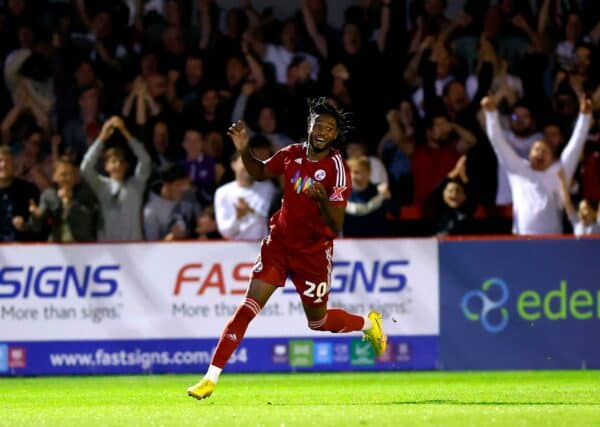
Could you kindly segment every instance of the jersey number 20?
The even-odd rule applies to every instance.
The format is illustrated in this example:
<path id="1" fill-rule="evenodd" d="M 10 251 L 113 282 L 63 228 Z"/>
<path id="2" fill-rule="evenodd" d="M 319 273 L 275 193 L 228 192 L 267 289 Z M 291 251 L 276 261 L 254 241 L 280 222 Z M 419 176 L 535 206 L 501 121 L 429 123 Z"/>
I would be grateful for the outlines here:
<path id="1" fill-rule="evenodd" d="M 322 298 L 327 294 L 328 290 L 327 282 L 322 282 L 318 284 L 314 283 L 315 282 L 305 281 L 306 285 L 310 287 L 304 291 L 302 294 L 310 298 L 314 298 L 314 303 L 319 303 L 323 301 Z"/>

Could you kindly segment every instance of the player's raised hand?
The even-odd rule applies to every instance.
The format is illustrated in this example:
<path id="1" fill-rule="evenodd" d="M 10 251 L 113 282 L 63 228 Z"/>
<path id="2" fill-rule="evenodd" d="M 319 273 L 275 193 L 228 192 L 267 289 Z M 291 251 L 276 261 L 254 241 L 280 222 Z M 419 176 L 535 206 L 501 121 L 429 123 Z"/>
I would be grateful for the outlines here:
<path id="1" fill-rule="evenodd" d="M 228 136 L 232 139 L 235 146 L 238 151 L 242 151 L 247 149 L 250 137 L 249 136 L 247 128 L 243 121 L 240 120 L 231 125 L 227 132 Z"/>
<path id="2" fill-rule="evenodd" d="M 327 199 L 327 193 L 322 183 L 316 182 L 305 190 L 305 194 L 314 200 L 319 202 L 328 200 Z"/>

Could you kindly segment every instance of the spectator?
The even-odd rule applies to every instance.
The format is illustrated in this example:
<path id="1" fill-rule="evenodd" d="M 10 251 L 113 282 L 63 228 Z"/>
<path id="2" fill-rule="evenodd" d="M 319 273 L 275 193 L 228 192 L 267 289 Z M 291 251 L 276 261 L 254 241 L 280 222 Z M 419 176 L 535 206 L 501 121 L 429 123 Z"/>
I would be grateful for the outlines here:
<path id="1" fill-rule="evenodd" d="M 346 207 L 346 213 L 344 221 L 343 232 L 344 237 L 379 237 L 387 234 L 387 228 L 386 211 L 384 202 L 391 197 L 386 181 L 377 186 L 368 179 L 371 173 L 371 163 L 367 156 L 362 155 L 358 157 L 352 157 L 348 159 L 347 163 L 350 170 L 352 182 L 352 191 Z"/>
<path id="2" fill-rule="evenodd" d="M 81 88 L 78 98 L 79 109 L 79 113 L 78 117 L 72 119 L 67 122 L 63 131 L 64 136 L 65 152 L 78 160 L 82 158 L 84 154 L 98 136 L 101 124 L 104 119 L 104 115 L 100 110 L 99 102 L 100 92 L 96 86 L 92 85 Z"/>
<path id="3" fill-rule="evenodd" d="M 314 56 L 299 50 L 299 37 L 297 24 L 292 18 L 283 23 L 280 33 L 280 44 L 265 43 L 257 37 L 251 32 L 246 33 L 245 39 L 249 42 L 254 52 L 265 62 L 274 67 L 275 79 L 279 84 L 285 84 L 287 79 L 287 74 L 288 68 L 295 56 L 302 56 L 311 64 L 311 79 L 316 80 L 319 73 L 319 65 L 318 61 Z"/>
<path id="4" fill-rule="evenodd" d="M 575 236 L 579 237 L 594 234 L 600 234 L 600 211 L 597 203 L 594 203 L 588 199 L 582 199 L 576 211 L 570 197 L 569 186 L 564 169 L 560 168 L 558 172 L 558 176 L 560 181 L 560 192 L 562 201 L 568 218 L 572 226 Z"/>
<path id="5" fill-rule="evenodd" d="M 426 122 L 426 139 L 424 144 L 417 145 L 411 159 L 411 163 L 414 182 L 414 188 L 413 199 L 415 204 L 426 209 L 430 207 L 431 197 L 439 184 L 453 168 L 460 156 L 468 151 L 477 141 L 473 134 L 455 123 L 451 122 L 441 113 L 433 112 Z"/>
<path id="6" fill-rule="evenodd" d="M 509 129 L 505 130 L 504 136 L 510 146 L 518 156 L 524 159 L 528 158 L 530 152 L 533 145 L 536 141 L 540 140 L 544 137 L 536 128 L 536 123 L 529 107 L 523 104 L 516 104 L 509 118 Z M 496 205 L 507 205 L 512 202 L 511 187 L 509 182 L 505 164 L 499 162 L 497 172 L 497 182 Z"/>
<path id="7" fill-rule="evenodd" d="M 206 149 L 203 135 L 199 132 L 192 129 L 185 130 L 184 139 L 182 145 L 186 153 L 186 158 L 183 164 L 190 177 L 192 183 L 195 187 L 198 197 L 202 204 L 206 205 L 212 202 L 216 182 L 220 181 L 224 171 L 223 165 L 219 163 L 212 157 L 206 154 Z"/>
<path id="8" fill-rule="evenodd" d="M 348 158 L 367 156 L 370 164 L 370 172 L 369 181 L 376 185 L 383 183 L 388 184 L 388 176 L 384 165 L 378 157 L 374 156 L 369 156 L 367 147 L 364 142 L 356 141 L 350 141 L 346 147 L 346 154 Z"/>
<path id="9" fill-rule="evenodd" d="M 214 206 L 207 206 L 202 210 L 201 214 L 197 216 L 196 223 L 196 233 L 197 239 L 201 240 L 214 239 L 223 239 L 219 232 L 216 220 Z"/>
<path id="10" fill-rule="evenodd" d="M 440 185 L 441 196 L 437 207 L 435 216 L 436 224 L 436 233 L 438 236 L 449 235 L 461 235 L 473 233 L 474 229 L 473 218 L 473 205 L 470 203 L 468 193 L 468 178 L 466 174 L 466 156 L 463 155 L 458 161 L 454 169 L 450 172 L 445 180 Z"/>
<path id="11" fill-rule="evenodd" d="M 83 176 L 98 198 L 101 208 L 104 225 L 99 232 L 99 241 L 121 241 L 142 240 L 141 211 L 145 184 L 151 172 L 151 159 L 141 143 L 130 134 L 121 118 L 114 116 L 105 122 L 96 141 L 92 145 L 84 157 L 81 166 Z M 117 129 L 126 140 L 129 147 L 137 158 L 137 163 L 133 176 L 128 178 L 127 174 L 129 166 L 124 149 L 119 146 L 112 147 L 105 150 L 106 143 L 111 135 Z M 96 164 L 104 150 L 104 168 L 109 177 L 101 176 L 96 170 Z"/>
<path id="12" fill-rule="evenodd" d="M 30 217 L 29 208 L 29 202 L 38 200 L 39 196 L 39 190 L 32 184 L 14 176 L 14 170 L 13 157 L 9 147 L 5 146 L 0 146 L 0 241 L 12 241 L 35 240 L 35 235 L 28 231 L 26 225 Z"/>
<path id="13" fill-rule="evenodd" d="M 42 193 L 39 206 L 32 200 L 29 207 L 31 215 L 32 229 L 41 230 L 44 225 L 50 225 L 49 241 L 57 243 L 78 242 L 86 242 L 95 241 L 99 222 L 99 209 L 97 200 L 89 188 L 82 182 L 78 182 L 79 176 L 77 167 L 69 157 L 63 156 L 55 161 L 52 179 L 54 184 Z"/>
<path id="14" fill-rule="evenodd" d="M 143 211 L 144 219 L 144 231 L 146 240 L 177 240 L 192 237 L 196 226 L 196 218 L 200 211 L 200 206 L 190 188 L 190 179 L 185 169 L 177 166 L 171 166 L 162 173 L 162 183 L 157 193 L 151 192 Z"/>
<path id="15" fill-rule="evenodd" d="M 157 121 L 152 128 L 152 148 L 151 152 L 153 163 L 153 168 L 157 174 L 161 172 L 173 164 L 171 153 L 169 129 L 168 124 L 164 121 Z"/>
<path id="16" fill-rule="evenodd" d="M 244 240 L 259 241 L 268 234 L 268 210 L 275 192 L 275 187 L 270 181 L 256 182 L 251 178 L 244 166 L 240 155 L 237 151 L 232 157 L 231 166 L 235 174 L 235 180 L 218 188 L 215 194 L 215 214 L 219 232 L 223 237 L 233 240 Z"/>
<path id="17" fill-rule="evenodd" d="M 390 179 L 390 190 L 395 200 L 401 204 L 409 204 L 412 202 L 413 186 L 411 163 L 411 157 L 415 149 L 415 132 L 414 127 L 411 127 L 411 136 L 407 135 L 405 122 L 407 122 L 403 117 L 402 109 L 392 109 L 387 112 L 386 118 L 388 122 L 388 131 L 381 140 L 378 149 L 378 155 L 383 161 Z"/>
<path id="18" fill-rule="evenodd" d="M 507 172 L 511 191 L 513 195 L 513 210 L 514 214 L 513 233 L 520 235 L 562 233 L 562 226 L 560 212 L 560 186 L 557 170 L 562 167 L 565 172 L 565 181 L 570 181 L 574 174 L 591 123 L 591 103 L 588 99 L 582 98 L 579 117 L 572 135 L 558 162 L 554 162 L 551 147 L 542 138 L 532 145 L 529 155 L 529 163 L 521 158 L 516 151 L 506 140 L 500 126 L 499 118 L 494 99 L 489 96 L 482 99 L 482 106 L 485 112 L 487 133 L 497 155 L 499 163 L 503 164 Z"/>
<path id="19" fill-rule="evenodd" d="M 35 184 L 40 191 L 43 191 L 50 186 L 50 180 L 52 165 L 50 158 L 44 153 L 43 146 L 43 137 L 42 130 L 36 126 L 27 130 L 24 135 L 22 151 L 14 157 L 14 174 L 18 177 Z"/>

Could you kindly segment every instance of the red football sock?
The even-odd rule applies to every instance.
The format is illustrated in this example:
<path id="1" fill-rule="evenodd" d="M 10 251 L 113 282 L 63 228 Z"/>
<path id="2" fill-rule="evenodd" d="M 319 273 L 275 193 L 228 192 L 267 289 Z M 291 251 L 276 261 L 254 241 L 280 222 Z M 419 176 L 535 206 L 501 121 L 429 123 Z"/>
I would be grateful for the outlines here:
<path id="1" fill-rule="evenodd" d="M 241 341 L 249 324 L 260 311 L 263 307 L 255 300 L 246 296 L 226 326 L 222 333 L 211 361 L 211 364 L 222 369 L 225 365 L 230 357 Z"/>
<path id="2" fill-rule="evenodd" d="M 336 308 L 328 309 L 326 315 L 322 319 L 315 321 L 309 321 L 309 326 L 311 329 L 323 331 L 330 331 L 336 333 L 342 333 L 361 330 L 364 325 L 364 318 L 350 313 L 342 309 Z"/>

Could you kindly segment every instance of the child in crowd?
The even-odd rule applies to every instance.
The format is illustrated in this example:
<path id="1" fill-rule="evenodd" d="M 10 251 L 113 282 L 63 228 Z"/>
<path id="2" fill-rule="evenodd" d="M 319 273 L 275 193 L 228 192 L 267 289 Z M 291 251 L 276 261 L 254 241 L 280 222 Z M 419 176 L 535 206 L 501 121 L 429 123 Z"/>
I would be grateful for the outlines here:
<path id="1" fill-rule="evenodd" d="M 385 200 L 391 198 L 387 183 L 382 183 L 377 186 L 368 180 L 371 174 L 371 166 L 369 158 L 365 155 L 348 159 L 347 163 L 350 170 L 352 182 L 352 192 L 350 195 L 347 206 L 343 229 L 343 233 L 345 237 L 376 237 L 386 235 L 387 229 L 386 212 L 384 204 Z"/>
<path id="2" fill-rule="evenodd" d="M 569 185 L 564 171 L 561 167 L 558 172 L 561 186 L 561 196 L 567 216 L 572 225 L 575 236 L 579 237 L 594 234 L 600 234 L 600 211 L 598 208 L 598 204 L 586 199 L 581 200 L 577 211 L 571 200 L 569 189 Z"/>

